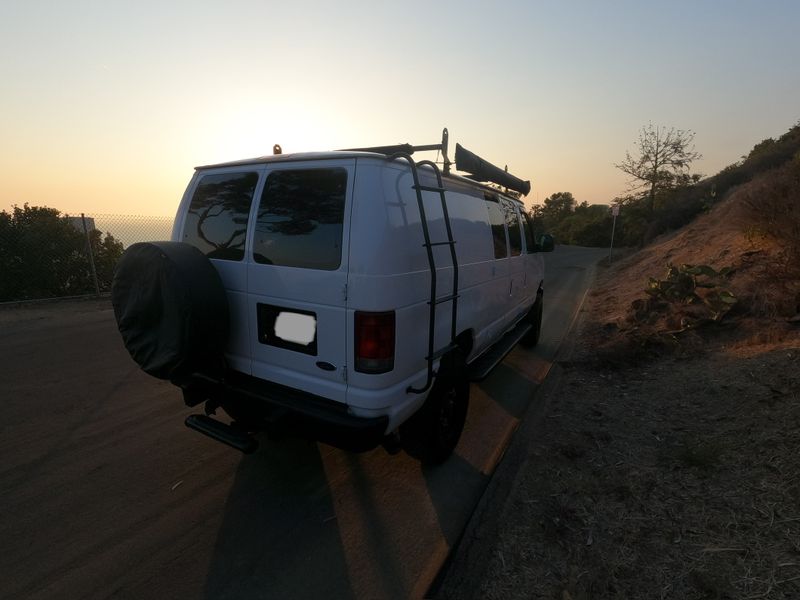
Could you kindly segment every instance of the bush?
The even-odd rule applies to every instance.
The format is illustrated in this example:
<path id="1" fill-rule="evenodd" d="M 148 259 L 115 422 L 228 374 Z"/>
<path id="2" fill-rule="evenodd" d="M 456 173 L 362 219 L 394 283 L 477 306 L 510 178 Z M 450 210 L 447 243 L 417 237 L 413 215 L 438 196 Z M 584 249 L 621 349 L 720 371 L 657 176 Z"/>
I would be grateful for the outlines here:
<path id="1" fill-rule="evenodd" d="M 609 245 L 611 240 L 612 219 L 608 205 L 589 205 L 585 202 L 575 208 L 574 212 L 569 215 L 555 225 L 552 230 L 553 233 L 561 243 L 573 245 L 592 247 L 605 247 Z"/>
<path id="2" fill-rule="evenodd" d="M 797 156 L 782 166 L 765 173 L 756 179 L 744 190 L 746 214 L 750 229 L 776 241 L 783 249 L 784 266 L 795 272 L 800 269 L 800 156 Z"/>
<path id="3" fill-rule="evenodd" d="M 0 301 L 12 301 L 87 294 L 95 291 L 87 250 L 87 241 L 85 233 L 79 230 L 56 209 L 44 207 L 31 207 L 26 204 L 22 208 L 15 206 L 12 212 L 0 211 Z M 106 291 L 110 289 L 114 268 L 123 251 L 123 245 L 112 236 L 93 229 L 89 234 L 100 290 Z"/>

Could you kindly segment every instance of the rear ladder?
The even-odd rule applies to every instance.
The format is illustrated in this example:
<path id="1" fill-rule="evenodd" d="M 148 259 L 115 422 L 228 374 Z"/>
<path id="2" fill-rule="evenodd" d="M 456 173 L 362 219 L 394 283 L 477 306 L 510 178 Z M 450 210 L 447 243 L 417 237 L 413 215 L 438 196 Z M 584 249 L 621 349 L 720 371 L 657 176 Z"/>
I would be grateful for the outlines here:
<path id="1" fill-rule="evenodd" d="M 407 387 L 407 393 L 421 394 L 429 389 L 435 375 L 433 367 L 436 360 L 458 347 L 455 341 L 458 299 L 458 263 L 446 199 L 444 186 L 440 169 L 434 162 L 427 160 L 415 162 L 408 153 L 400 152 L 387 157 L 390 160 L 402 159 L 409 163 L 414 183 L 413 187 L 416 193 L 424 239 L 428 262 L 431 275 L 429 309 L 429 324 L 427 361 L 427 375 L 425 384 L 422 388 Z M 431 241 L 422 192 L 438 192 L 442 209 L 447 239 L 440 241 Z M 453 270 L 453 283 L 451 293 L 439 298 L 437 294 L 437 274 L 433 248 L 442 245 L 449 246 Z M 434 351 L 435 336 L 436 306 L 451 301 L 450 343 Z M 419 176 L 419 167 L 431 167 L 436 175 L 437 186 L 422 185 Z"/>

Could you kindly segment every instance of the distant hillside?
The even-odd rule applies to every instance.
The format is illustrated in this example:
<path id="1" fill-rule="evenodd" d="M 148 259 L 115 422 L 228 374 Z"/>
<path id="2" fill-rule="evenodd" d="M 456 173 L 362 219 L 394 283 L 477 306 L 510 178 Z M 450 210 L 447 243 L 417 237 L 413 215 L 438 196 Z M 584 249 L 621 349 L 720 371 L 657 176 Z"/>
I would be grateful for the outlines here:
<path id="1" fill-rule="evenodd" d="M 760 143 L 743 162 L 697 185 L 709 192 L 716 189 L 713 206 L 679 230 L 662 235 L 609 270 L 593 294 L 603 305 L 597 310 L 604 327 L 602 344 L 611 344 L 618 353 L 620 341 L 634 354 L 647 354 L 647 347 L 686 349 L 696 342 L 713 338 L 733 345 L 776 344 L 800 338 L 800 129 L 796 127 L 778 141 Z"/>
<path id="2" fill-rule="evenodd" d="M 742 160 L 723 169 L 715 175 L 702 180 L 694 185 L 677 189 L 659 213 L 659 233 L 679 228 L 692 220 L 696 216 L 722 200 L 734 188 L 750 181 L 762 174 L 784 165 L 800 156 L 800 123 L 777 139 L 768 138 L 757 144 L 753 148 Z"/>
<path id="3" fill-rule="evenodd" d="M 621 206 L 614 242 L 615 246 L 639 247 L 660 235 L 681 228 L 722 201 L 733 189 L 792 162 L 800 155 L 800 123 L 776 139 L 768 138 L 759 143 L 740 161 L 725 168 L 715 175 L 698 181 L 687 176 L 681 185 L 666 190 L 656 197 L 652 214 L 643 195 L 633 195 L 615 199 Z M 607 206 L 580 204 L 566 191 L 546 199 L 544 205 L 535 207 L 533 213 L 538 222 L 539 228 L 555 235 L 559 243 L 601 247 L 609 245 L 612 219 Z"/>

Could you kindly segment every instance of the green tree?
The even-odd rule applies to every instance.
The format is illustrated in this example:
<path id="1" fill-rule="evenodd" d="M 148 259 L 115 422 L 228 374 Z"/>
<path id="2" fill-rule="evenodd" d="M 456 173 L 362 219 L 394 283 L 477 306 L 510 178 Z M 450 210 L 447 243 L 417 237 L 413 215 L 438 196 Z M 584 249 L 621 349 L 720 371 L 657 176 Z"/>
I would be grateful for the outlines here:
<path id="1" fill-rule="evenodd" d="M 89 233 L 94 262 L 99 284 L 101 291 L 110 291 L 116 266 L 124 250 L 124 245 L 108 232 L 104 235 L 99 229 L 93 229 Z"/>
<path id="2" fill-rule="evenodd" d="M 554 236 L 564 244 L 595 247 L 607 246 L 610 242 L 611 224 L 611 216 L 609 207 L 605 205 L 590 205 L 586 202 L 582 202 L 569 214 L 556 224 L 551 231 Z"/>
<path id="3" fill-rule="evenodd" d="M 611 215 L 608 205 L 590 205 L 585 201 L 578 204 L 572 193 L 568 192 L 558 192 L 545 199 L 544 203 L 533 207 L 532 212 L 535 228 L 539 231 L 550 233 L 561 243 L 565 244 L 597 247 L 608 245 L 610 240 L 611 224 Z"/>
<path id="4" fill-rule="evenodd" d="M 553 232 L 562 221 L 567 217 L 572 214 L 577 203 L 572 193 L 568 192 L 558 192 L 545 199 L 543 205 L 535 207 L 533 213 L 534 219 L 539 221 L 543 230 L 549 232 Z"/>
<path id="5" fill-rule="evenodd" d="M 626 158 L 615 166 L 631 178 L 631 191 L 645 192 L 647 210 L 651 219 L 655 211 L 657 197 L 665 191 L 697 180 L 700 176 L 692 177 L 688 172 L 693 162 L 703 156 L 694 149 L 693 141 L 695 135 L 694 131 L 660 127 L 655 127 L 651 123 L 641 129 L 635 153 L 626 152 Z"/>
<path id="6" fill-rule="evenodd" d="M 7 301 L 84 294 L 94 292 L 94 287 L 87 252 L 87 240 L 83 232 L 76 229 L 68 219 L 55 209 L 44 207 L 31 207 L 26 204 L 22 207 L 14 206 L 12 212 L 0 211 L 0 301 Z M 114 268 L 123 250 L 123 245 L 108 233 L 104 237 L 100 231 L 94 230 L 89 234 L 101 290 L 110 289 Z"/>

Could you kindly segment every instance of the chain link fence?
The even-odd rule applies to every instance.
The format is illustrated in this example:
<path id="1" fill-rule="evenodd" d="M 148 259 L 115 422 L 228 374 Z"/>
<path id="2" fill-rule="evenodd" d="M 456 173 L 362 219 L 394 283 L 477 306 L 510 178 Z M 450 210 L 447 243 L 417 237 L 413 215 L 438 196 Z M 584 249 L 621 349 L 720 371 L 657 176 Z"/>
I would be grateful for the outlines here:
<path id="1" fill-rule="evenodd" d="M 110 291 L 115 267 L 124 250 L 134 242 L 170 239 L 173 219 L 169 217 L 103 214 L 64 215 L 55 209 L 26 206 L 0 212 L 0 303 L 95 295 L 99 296 Z"/>

